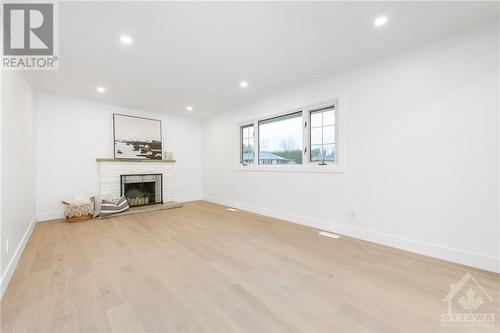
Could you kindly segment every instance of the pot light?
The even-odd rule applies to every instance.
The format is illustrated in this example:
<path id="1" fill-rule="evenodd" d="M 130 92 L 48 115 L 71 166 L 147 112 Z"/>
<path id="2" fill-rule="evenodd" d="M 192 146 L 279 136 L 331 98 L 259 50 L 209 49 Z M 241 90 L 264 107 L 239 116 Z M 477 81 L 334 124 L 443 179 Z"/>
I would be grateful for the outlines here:
<path id="1" fill-rule="evenodd" d="M 241 81 L 240 83 L 240 87 L 243 88 L 244 88 L 248 87 L 248 83 L 245 81 Z"/>
<path id="2" fill-rule="evenodd" d="M 131 37 L 127 35 L 121 35 L 120 38 L 121 43 L 127 45 L 131 45 L 133 41 Z"/>
<path id="3" fill-rule="evenodd" d="M 381 26 L 385 25 L 388 21 L 388 17 L 386 16 L 383 16 L 376 18 L 373 23 L 375 27 L 376 26 Z"/>
<path id="4" fill-rule="evenodd" d="M 106 89 L 104 87 L 100 86 L 99 85 L 96 89 L 97 92 L 101 94 L 102 94 L 106 93 Z"/>
<path id="5" fill-rule="evenodd" d="M 191 106 L 187 106 L 186 109 L 188 111 L 192 111 L 193 109 L 193 107 Z"/>

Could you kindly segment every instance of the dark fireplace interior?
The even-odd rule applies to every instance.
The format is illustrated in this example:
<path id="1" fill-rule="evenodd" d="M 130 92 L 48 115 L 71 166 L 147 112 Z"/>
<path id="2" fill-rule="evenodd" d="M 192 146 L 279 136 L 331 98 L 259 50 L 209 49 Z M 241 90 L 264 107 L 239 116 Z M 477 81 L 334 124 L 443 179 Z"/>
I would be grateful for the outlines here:
<path id="1" fill-rule="evenodd" d="M 121 175 L 121 195 L 125 195 L 131 207 L 151 205 L 162 203 L 162 174 L 145 174 L 143 175 Z"/>

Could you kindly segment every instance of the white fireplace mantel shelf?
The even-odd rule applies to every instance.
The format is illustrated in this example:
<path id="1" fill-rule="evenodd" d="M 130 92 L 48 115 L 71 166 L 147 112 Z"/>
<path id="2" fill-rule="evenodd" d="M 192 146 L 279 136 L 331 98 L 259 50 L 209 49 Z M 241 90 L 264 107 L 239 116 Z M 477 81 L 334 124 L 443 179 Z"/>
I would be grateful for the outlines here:
<path id="1" fill-rule="evenodd" d="M 118 159 L 112 158 L 96 158 L 97 163 L 98 162 L 131 162 L 146 162 L 165 163 L 175 163 L 176 161 L 177 160 L 173 160 L 145 159 L 123 158 Z"/>

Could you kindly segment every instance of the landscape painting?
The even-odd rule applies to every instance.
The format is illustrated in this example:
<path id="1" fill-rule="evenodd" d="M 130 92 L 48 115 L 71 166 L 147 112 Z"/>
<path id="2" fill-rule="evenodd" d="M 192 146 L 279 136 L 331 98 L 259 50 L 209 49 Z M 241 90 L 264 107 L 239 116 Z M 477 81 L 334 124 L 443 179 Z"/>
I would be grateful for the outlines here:
<path id="1" fill-rule="evenodd" d="M 141 159 L 162 159 L 162 142 L 161 121 L 153 119 L 132 116 L 119 114 L 113 114 L 114 138 L 114 158 Z"/>

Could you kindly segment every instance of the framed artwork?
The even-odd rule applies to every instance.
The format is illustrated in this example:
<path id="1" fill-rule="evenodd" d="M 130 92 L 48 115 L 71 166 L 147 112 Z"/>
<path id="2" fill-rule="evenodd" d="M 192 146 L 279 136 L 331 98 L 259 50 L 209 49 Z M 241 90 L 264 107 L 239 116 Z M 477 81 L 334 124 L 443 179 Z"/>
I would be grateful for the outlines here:
<path id="1" fill-rule="evenodd" d="M 113 129 L 114 151 L 114 158 L 118 159 L 122 158 L 131 159 L 162 159 L 162 137 L 161 120 L 152 119 L 120 114 L 113 114 Z"/>

